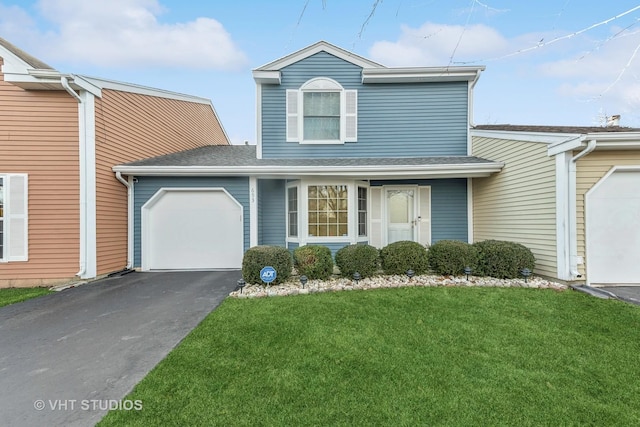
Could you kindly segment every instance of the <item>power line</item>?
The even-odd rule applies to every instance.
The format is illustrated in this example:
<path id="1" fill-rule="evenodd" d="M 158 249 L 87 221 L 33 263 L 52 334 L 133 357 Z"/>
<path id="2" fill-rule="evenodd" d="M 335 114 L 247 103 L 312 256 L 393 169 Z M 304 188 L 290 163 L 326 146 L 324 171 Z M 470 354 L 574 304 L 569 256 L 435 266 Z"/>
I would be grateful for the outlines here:
<path id="1" fill-rule="evenodd" d="M 516 51 L 502 56 L 481 60 L 453 62 L 456 64 L 470 64 L 480 62 L 486 62 L 500 60 L 538 49 L 558 42 L 564 40 L 569 39 L 586 32 L 603 25 L 605 25 L 613 21 L 640 9 L 640 5 L 635 7 L 617 15 L 600 22 L 593 24 L 590 26 L 567 35 L 555 38 L 546 42 L 542 40 L 534 46 Z"/>

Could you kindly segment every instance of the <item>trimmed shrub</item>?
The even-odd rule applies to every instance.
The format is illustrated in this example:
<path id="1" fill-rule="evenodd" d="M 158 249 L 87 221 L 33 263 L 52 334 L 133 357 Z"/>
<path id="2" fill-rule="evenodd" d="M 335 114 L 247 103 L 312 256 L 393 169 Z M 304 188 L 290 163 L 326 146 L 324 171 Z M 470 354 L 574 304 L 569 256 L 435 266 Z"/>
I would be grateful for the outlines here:
<path id="1" fill-rule="evenodd" d="M 521 277 L 520 270 L 526 268 L 533 271 L 535 264 L 535 258 L 531 251 L 523 245 L 515 242 L 494 240 L 487 240 L 472 244 L 478 252 L 479 259 L 477 271 L 473 274 L 488 276 L 503 279 L 511 279 Z"/>
<path id="2" fill-rule="evenodd" d="M 459 275 L 463 274 L 464 268 L 468 266 L 475 271 L 477 264 L 478 257 L 476 249 L 472 245 L 465 242 L 452 240 L 440 240 L 429 247 L 428 254 L 429 264 L 434 273 L 440 275 Z"/>
<path id="3" fill-rule="evenodd" d="M 314 245 L 305 245 L 294 249 L 293 254 L 294 265 L 300 275 L 306 275 L 308 279 L 317 279 L 324 280 L 329 278 L 333 272 L 334 265 L 330 249 L 326 246 Z"/>
<path id="4" fill-rule="evenodd" d="M 266 266 L 271 266 L 277 271 L 277 277 L 271 284 L 278 284 L 284 282 L 291 276 L 292 270 L 292 256 L 287 248 L 276 246 L 256 246 L 247 250 L 244 255 L 242 265 L 242 274 L 243 278 L 247 284 L 261 284 L 263 283 L 260 277 L 260 270 Z"/>
<path id="5" fill-rule="evenodd" d="M 346 246 L 338 250 L 335 255 L 335 262 L 339 269 L 342 276 L 351 278 L 355 272 L 358 272 L 362 278 L 369 277 L 375 274 L 379 268 L 379 251 L 375 247 L 365 244 L 355 244 Z"/>
<path id="6" fill-rule="evenodd" d="M 429 268 L 429 263 L 427 249 L 419 243 L 412 241 L 399 241 L 390 244 L 380 250 L 381 266 L 385 274 L 396 275 L 401 274 L 405 274 L 409 269 L 413 270 L 416 275 L 426 273 Z"/>

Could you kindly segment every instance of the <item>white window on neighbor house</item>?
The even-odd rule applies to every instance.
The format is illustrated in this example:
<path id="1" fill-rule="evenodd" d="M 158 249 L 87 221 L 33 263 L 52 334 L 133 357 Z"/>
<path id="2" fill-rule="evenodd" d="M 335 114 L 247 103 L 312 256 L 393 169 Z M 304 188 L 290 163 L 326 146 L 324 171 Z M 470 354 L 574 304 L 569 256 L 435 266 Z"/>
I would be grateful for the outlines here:
<path id="1" fill-rule="evenodd" d="M 305 83 L 298 89 L 290 89 L 286 91 L 286 141 L 291 142 L 298 142 L 302 144 L 338 144 L 357 141 L 357 90 L 345 90 L 337 81 L 327 78 L 314 78 Z"/>
<path id="2" fill-rule="evenodd" d="M 367 184 L 361 181 L 319 181 L 303 179 L 289 183 L 287 190 L 287 237 L 288 241 L 304 244 L 330 242 L 339 242 L 354 243 L 367 241 L 368 231 L 368 206 L 369 202 L 368 193 L 369 189 Z"/>
<path id="3" fill-rule="evenodd" d="M 0 262 L 23 261 L 27 261 L 27 246 L 28 240 L 27 229 L 27 193 L 28 183 L 26 174 L 0 174 Z"/>

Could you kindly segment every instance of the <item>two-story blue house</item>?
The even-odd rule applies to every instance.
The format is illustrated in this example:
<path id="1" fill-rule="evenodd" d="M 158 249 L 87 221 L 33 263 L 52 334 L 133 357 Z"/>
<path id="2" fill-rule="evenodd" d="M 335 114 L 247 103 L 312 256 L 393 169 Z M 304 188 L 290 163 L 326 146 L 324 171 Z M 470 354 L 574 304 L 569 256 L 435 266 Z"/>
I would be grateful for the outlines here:
<path id="1" fill-rule="evenodd" d="M 142 270 L 240 268 L 244 251 L 253 245 L 280 245 L 291 249 L 306 244 L 322 244 L 336 250 L 347 244 L 366 243 L 380 248 L 397 240 L 413 240 L 425 245 L 443 239 L 472 240 L 471 179 L 499 172 L 503 164 L 470 156 L 470 129 L 472 93 L 483 67 L 430 67 L 388 68 L 325 42 L 319 42 L 252 71 L 257 87 L 257 144 L 249 146 L 212 146 L 116 166 L 113 171 L 130 186 L 130 264 Z"/>

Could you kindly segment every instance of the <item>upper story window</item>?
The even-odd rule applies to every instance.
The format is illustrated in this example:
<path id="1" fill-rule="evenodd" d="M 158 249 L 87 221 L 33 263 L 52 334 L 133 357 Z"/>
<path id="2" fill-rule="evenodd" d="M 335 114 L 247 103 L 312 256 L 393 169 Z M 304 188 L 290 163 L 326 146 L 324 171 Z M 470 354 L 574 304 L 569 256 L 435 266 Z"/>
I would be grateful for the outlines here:
<path id="1" fill-rule="evenodd" d="M 345 142 L 355 142 L 357 138 L 357 90 L 346 90 L 337 82 L 328 78 L 315 78 L 302 85 L 299 89 L 287 90 L 286 97 L 286 104 L 287 117 L 286 122 L 287 132 L 287 141 L 311 144 L 341 144 Z"/>

